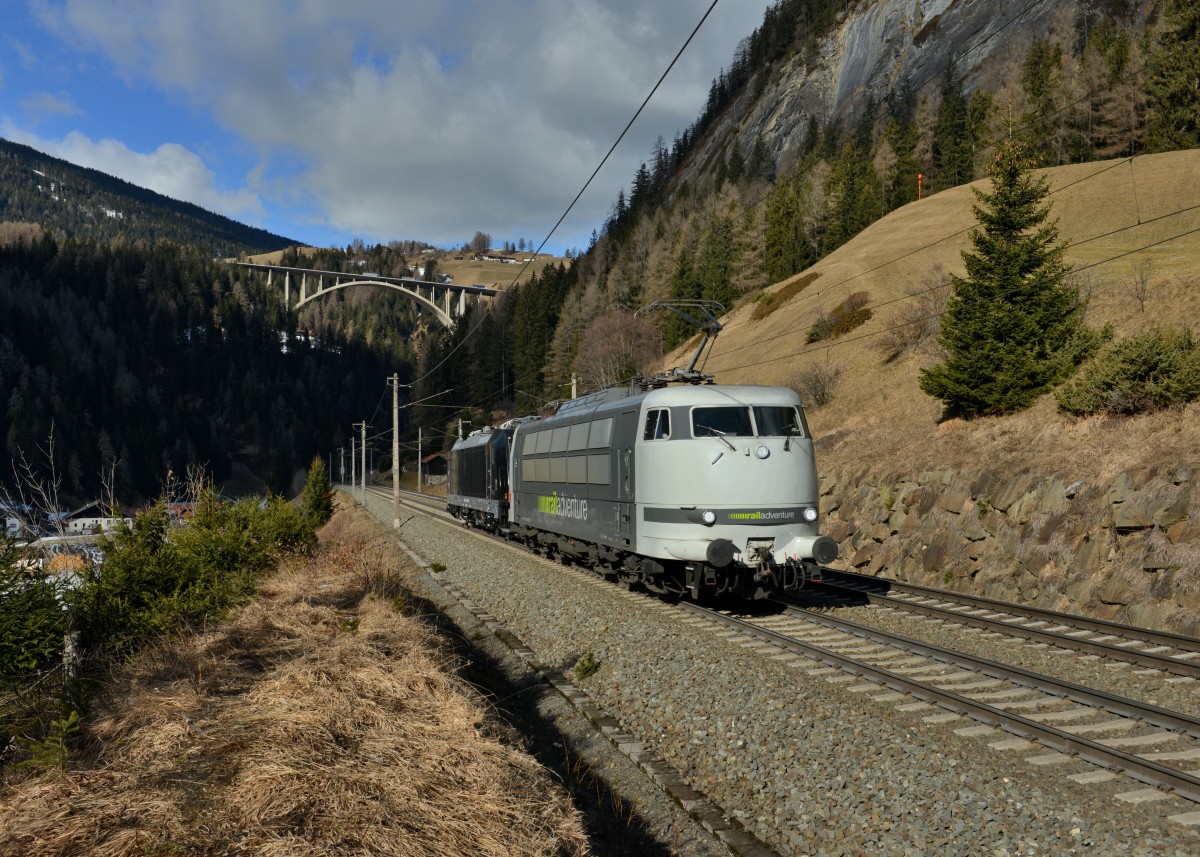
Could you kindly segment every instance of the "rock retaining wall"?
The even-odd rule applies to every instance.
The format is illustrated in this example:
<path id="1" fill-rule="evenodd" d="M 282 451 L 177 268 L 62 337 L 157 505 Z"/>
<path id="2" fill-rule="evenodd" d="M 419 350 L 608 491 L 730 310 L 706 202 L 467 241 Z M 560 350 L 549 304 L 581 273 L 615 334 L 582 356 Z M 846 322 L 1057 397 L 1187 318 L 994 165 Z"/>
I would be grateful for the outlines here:
<path id="1" fill-rule="evenodd" d="M 820 494 L 825 532 L 840 543 L 839 567 L 931 586 L 1184 633 L 1200 634 L 1200 522 L 1190 514 L 1199 472 L 1183 465 L 1164 472 L 1157 470 L 1121 473 L 1114 481 L 1073 480 L 1029 472 L 1001 476 L 989 471 L 926 471 L 916 476 L 880 478 L 875 473 L 832 471 L 825 473 Z"/>

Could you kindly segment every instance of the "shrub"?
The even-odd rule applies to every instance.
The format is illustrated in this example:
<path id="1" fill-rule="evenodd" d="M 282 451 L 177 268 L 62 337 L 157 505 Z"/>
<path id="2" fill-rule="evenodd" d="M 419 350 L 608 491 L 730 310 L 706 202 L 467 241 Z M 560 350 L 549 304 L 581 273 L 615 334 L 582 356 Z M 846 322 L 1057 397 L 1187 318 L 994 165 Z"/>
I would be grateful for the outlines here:
<path id="1" fill-rule="evenodd" d="M 833 398 L 840 379 L 840 368 L 821 364 L 814 364 L 793 375 L 788 382 L 789 386 L 798 393 L 806 407 L 817 408 L 829 404 Z"/>
<path id="2" fill-rule="evenodd" d="M 806 342 L 811 343 L 842 336 L 862 325 L 872 317 L 872 311 L 865 306 L 869 301 L 869 292 L 861 291 L 851 294 L 827 316 L 820 314 L 817 321 L 809 328 Z"/>
<path id="3" fill-rule="evenodd" d="M 588 652 L 579 659 L 573 668 L 574 673 L 578 679 L 583 680 L 595 674 L 599 670 L 599 665 L 595 658 L 594 653 Z"/>
<path id="4" fill-rule="evenodd" d="M 30 675 L 52 664 L 61 657 L 68 617 L 60 601 L 57 584 L 41 570 L 22 568 L 18 563 L 18 555 L 12 539 L 0 538 L 0 683 Z"/>
<path id="5" fill-rule="evenodd" d="M 810 272 L 799 277 L 776 292 L 765 292 L 757 297 L 757 303 L 751 315 L 752 320 L 762 320 L 781 307 L 810 285 L 820 276 L 820 272 Z"/>
<path id="6" fill-rule="evenodd" d="M 908 291 L 909 297 L 887 318 L 885 330 L 876 342 L 876 347 L 882 352 L 884 363 L 892 362 L 906 351 L 919 349 L 929 343 L 933 343 L 940 327 L 940 318 L 945 309 L 952 290 L 950 277 L 941 264 L 936 264 L 923 279 L 919 287 Z"/>
<path id="7" fill-rule="evenodd" d="M 209 490 L 198 497 L 192 518 L 185 526 L 173 527 L 164 501 L 135 516 L 132 524 L 104 541 L 105 559 L 99 569 L 90 571 L 70 598 L 85 650 L 128 655 L 145 642 L 182 625 L 199 623 L 208 617 L 221 614 L 253 592 L 257 576 L 272 567 L 283 553 L 309 553 L 315 544 L 315 530 L 299 510 L 276 496 L 261 504 L 253 498 L 222 505 Z"/>
<path id="8" fill-rule="evenodd" d="M 1129 414 L 1159 410 L 1200 398 L 1200 345 L 1190 330 L 1162 330 L 1155 328 L 1112 344 L 1083 366 L 1077 378 L 1060 388 L 1056 394 L 1059 407 L 1065 412 L 1079 416 L 1098 413 Z"/>

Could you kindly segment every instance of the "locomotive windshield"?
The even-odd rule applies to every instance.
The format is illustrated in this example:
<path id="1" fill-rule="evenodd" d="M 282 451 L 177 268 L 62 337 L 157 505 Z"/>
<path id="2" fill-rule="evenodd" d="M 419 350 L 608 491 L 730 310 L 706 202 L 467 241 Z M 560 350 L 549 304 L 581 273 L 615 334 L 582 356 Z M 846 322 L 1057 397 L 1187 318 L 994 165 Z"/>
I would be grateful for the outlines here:
<path id="1" fill-rule="evenodd" d="M 787 406 L 755 406 L 753 412 L 758 436 L 804 436 L 803 425 L 798 411 L 795 407 Z"/>
<path id="2" fill-rule="evenodd" d="M 692 410 L 692 437 L 700 437 L 712 435 L 725 436 L 804 436 L 803 418 L 794 406 L 756 406 L 752 408 L 733 406 L 697 407 Z"/>
<path id="3" fill-rule="evenodd" d="M 714 434 L 720 435 L 753 436 L 753 430 L 748 407 L 698 407 L 692 410 L 692 420 L 693 436 L 697 437 Z"/>

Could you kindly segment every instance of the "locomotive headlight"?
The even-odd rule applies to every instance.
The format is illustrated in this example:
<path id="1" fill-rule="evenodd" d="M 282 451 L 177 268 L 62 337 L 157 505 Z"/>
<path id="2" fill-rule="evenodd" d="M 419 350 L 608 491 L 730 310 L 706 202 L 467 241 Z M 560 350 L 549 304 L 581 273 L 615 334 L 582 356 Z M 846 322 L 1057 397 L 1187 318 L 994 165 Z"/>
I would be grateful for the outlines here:
<path id="1" fill-rule="evenodd" d="M 711 526 L 715 524 L 717 516 L 714 510 L 705 510 L 701 516 L 703 523 L 708 526 Z"/>
<path id="2" fill-rule="evenodd" d="M 818 517 L 818 512 L 816 508 L 812 507 L 805 507 L 802 513 L 804 520 L 811 523 L 816 521 Z"/>
<path id="3" fill-rule="evenodd" d="M 760 459 L 765 459 L 769 457 L 770 451 L 767 446 L 763 444 L 759 444 L 755 449 L 755 455 Z"/>

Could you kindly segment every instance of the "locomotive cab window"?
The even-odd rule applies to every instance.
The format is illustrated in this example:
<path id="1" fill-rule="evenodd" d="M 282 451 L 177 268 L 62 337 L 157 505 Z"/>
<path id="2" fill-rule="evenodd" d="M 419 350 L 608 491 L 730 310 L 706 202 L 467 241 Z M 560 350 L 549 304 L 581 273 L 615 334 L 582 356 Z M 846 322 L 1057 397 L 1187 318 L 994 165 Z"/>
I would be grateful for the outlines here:
<path id="1" fill-rule="evenodd" d="M 750 417 L 750 411 L 748 407 L 725 406 L 716 407 L 697 407 L 692 410 L 692 433 L 694 437 L 703 437 L 712 435 L 753 436 L 754 432 Z"/>
<path id="2" fill-rule="evenodd" d="M 647 413 L 643 437 L 644 440 L 653 440 L 670 439 L 670 411 L 665 409 L 652 410 Z"/>
<path id="3" fill-rule="evenodd" d="M 781 436 L 804 437 L 806 433 L 803 421 L 797 408 L 790 406 L 756 406 L 752 409 L 758 436 Z"/>

